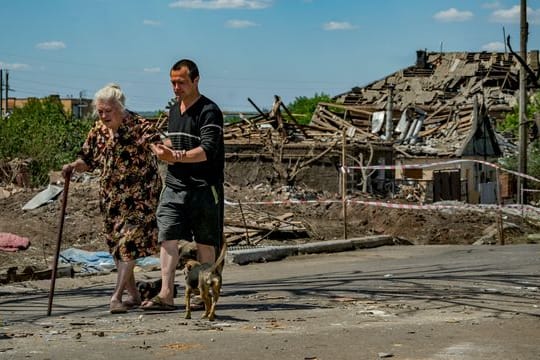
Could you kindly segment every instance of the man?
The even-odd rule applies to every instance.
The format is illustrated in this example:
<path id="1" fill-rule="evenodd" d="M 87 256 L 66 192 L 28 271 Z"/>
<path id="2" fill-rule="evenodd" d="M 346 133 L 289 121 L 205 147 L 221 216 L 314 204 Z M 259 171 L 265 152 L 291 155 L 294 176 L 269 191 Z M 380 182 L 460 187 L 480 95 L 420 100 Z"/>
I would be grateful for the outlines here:
<path id="1" fill-rule="evenodd" d="M 216 251 L 221 248 L 223 229 L 223 210 L 224 154 L 223 131 L 223 114 L 217 105 L 199 92 L 199 71 L 196 64 L 192 60 L 183 59 L 174 64 L 170 71 L 170 78 L 176 100 L 169 110 L 168 137 L 163 144 L 152 145 L 152 149 L 159 159 L 168 162 L 168 166 L 164 188 L 161 195 L 157 215 L 159 234 L 162 286 L 159 294 L 151 300 L 143 303 L 142 308 L 156 310 L 174 310 L 173 297 L 175 272 L 178 261 L 178 240 L 196 241 L 198 261 L 202 263 L 214 263 Z"/>

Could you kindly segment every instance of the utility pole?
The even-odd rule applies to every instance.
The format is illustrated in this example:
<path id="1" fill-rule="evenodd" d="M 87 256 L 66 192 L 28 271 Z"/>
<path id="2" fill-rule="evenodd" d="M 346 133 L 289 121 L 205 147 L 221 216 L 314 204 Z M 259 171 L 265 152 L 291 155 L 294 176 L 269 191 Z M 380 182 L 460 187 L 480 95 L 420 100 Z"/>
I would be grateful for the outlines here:
<path id="1" fill-rule="evenodd" d="M 395 86 L 394 84 L 389 84 L 388 87 L 388 98 L 386 106 L 386 114 L 385 118 L 386 122 L 385 127 L 385 140 L 388 141 L 392 141 L 393 129 L 393 93 Z"/>
<path id="2" fill-rule="evenodd" d="M 527 174 L 527 167 L 528 121 L 526 117 L 527 97 L 527 92 L 526 83 L 527 79 L 525 66 L 521 65 L 520 70 L 519 103 L 519 173 Z M 527 61 L 527 46 L 528 34 L 527 11 L 527 5 L 526 0 L 521 0 L 520 17 L 520 55 L 525 62 Z M 517 181 L 518 189 L 518 194 L 522 194 L 518 202 L 521 204 L 526 204 L 526 193 L 522 189 L 526 188 L 526 179 L 520 176 L 519 176 Z"/>
<path id="3" fill-rule="evenodd" d="M 2 95 L 3 87 L 3 71 L 4 70 L 0 69 L 0 120 L 3 116 L 3 99 Z"/>
<path id="4" fill-rule="evenodd" d="M 5 76 L 5 81 L 6 79 L 5 86 L 5 112 L 7 113 L 9 109 L 8 98 L 9 100 L 9 74 L 7 70 L 6 69 Z"/>

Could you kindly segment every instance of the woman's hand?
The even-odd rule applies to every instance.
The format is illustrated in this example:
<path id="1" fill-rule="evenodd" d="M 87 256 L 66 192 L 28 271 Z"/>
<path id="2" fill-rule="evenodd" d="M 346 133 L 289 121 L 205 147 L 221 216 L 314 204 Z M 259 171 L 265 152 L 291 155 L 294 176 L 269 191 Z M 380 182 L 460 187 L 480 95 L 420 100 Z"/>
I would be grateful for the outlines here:
<path id="1" fill-rule="evenodd" d="M 82 172 L 88 170 L 88 166 L 82 159 L 78 159 L 70 163 L 63 165 L 62 170 L 62 175 L 65 179 L 69 179 L 74 170 L 75 171 Z"/>
<path id="2" fill-rule="evenodd" d="M 70 162 L 69 164 L 67 164 L 63 165 L 61 173 L 62 173 L 62 177 L 65 179 L 70 179 L 71 175 L 73 172 L 74 168 Z"/>

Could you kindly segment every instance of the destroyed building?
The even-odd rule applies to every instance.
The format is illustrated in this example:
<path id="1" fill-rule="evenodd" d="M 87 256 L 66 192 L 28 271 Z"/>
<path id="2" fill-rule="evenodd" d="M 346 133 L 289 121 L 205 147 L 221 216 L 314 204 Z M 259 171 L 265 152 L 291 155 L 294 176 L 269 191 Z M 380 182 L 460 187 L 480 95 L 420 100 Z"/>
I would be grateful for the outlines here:
<path id="1" fill-rule="evenodd" d="M 262 182 L 274 184 L 292 185 L 301 184 L 315 189 L 340 192 L 340 167 L 344 155 L 350 161 L 358 163 L 367 153 L 373 157 L 388 162 L 392 160 L 392 148 L 390 144 L 378 141 L 377 137 L 353 126 L 345 120 L 337 119 L 320 120 L 307 125 L 298 124 L 292 115 L 277 95 L 272 110 L 268 112 L 258 111 L 257 115 L 249 117 L 241 117 L 243 121 L 225 126 L 226 178 L 233 183 L 241 185 L 256 184 Z"/>
<path id="2" fill-rule="evenodd" d="M 519 88 L 519 63 L 511 53 L 464 52 L 434 53 L 419 50 L 415 64 L 361 88 L 354 88 L 350 92 L 336 96 L 337 103 L 368 111 L 370 115 L 351 119 L 352 123 L 365 128 L 385 139 L 391 136 L 395 151 L 394 165 L 404 165 L 420 163 L 439 162 L 443 159 L 463 159 L 493 162 L 502 156 L 515 152 L 515 146 L 495 131 L 495 126 L 515 106 Z M 400 184 L 409 183 L 422 188 L 426 200 L 460 200 L 475 203 L 495 203 L 496 174 L 495 169 L 477 162 L 466 162 L 430 168 L 396 171 L 395 178 Z M 539 68 L 538 51 L 531 51 L 527 60 L 532 70 L 536 72 Z M 382 134 L 377 126 L 380 122 L 384 125 Z M 390 112 L 392 121 L 388 121 Z M 513 194 L 503 194 L 508 197 Z"/>
<path id="3" fill-rule="evenodd" d="M 493 162 L 505 154 L 515 152 L 515 145 L 495 131 L 496 123 L 515 107 L 519 85 L 519 63 L 511 53 L 463 52 L 430 52 L 417 50 L 416 63 L 362 87 L 355 87 L 351 91 L 335 96 L 335 103 L 320 103 L 317 108 L 309 125 L 298 125 L 277 96 L 272 111 L 265 113 L 257 108 L 258 114 L 228 127 L 225 133 L 228 168 L 242 168 L 245 176 L 234 180 L 246 183 L 267 180 L 288 183 L 299 182 L 327 190 L 340 190 L 342 164 L 351 169 L 347 176 L 347 187 L 351 192 L 356 190 L 394 194 L 411 187 L 418 201 L 458 200 L 473 203 L 496 203 L 497 174 L 494 168 L 478 162 L 454 162 L 432 167 L 408 168 L 411 164 L 441 163 L 445 160 L 474 160 Z M 534 72 L 539 69 L 538 51 L 531 51 L 527 60 Z M 374 166 L 395 166 L 395 171 L 386 169 L 370 170 L 363 167 Z M 509 190 L 507 197 L 513 196 Z"/>

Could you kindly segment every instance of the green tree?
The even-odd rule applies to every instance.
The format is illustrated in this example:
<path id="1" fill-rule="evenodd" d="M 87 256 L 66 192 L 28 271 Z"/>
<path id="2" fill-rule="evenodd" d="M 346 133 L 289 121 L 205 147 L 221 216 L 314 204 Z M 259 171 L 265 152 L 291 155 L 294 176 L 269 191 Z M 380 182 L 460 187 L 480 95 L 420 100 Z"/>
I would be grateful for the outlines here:
<path id="1" fill-rule="evenodd" d="M 60 169 L 61 165 L 74 159 L 92 124 L 89 119 L 79 120 L 67 115 L 59 99 L 54 97 L 50 97 L 41 100 L 32 98 L 24 107 L 14 109 L 13 113 L 7 118 L 0 120 L 0 160 L 6 162 L 15 158 L 30 159 L 32 164 L 30 166 L 32 185 L 42 185 L 48 182 L 48 171 Z"/>
<path id="2" fill-rule="evenodd" d="M 540 179 L 540 141 L 537 139 L 528 144 L 527 153 L 527 173 L 532 176 Z M 503 122 L 498 127 L 498 132 L 508 132 L 512 134 L 515 139 L 519 139 L 519 108 L 517 105 L 510 114 L 508 114 Z M 536 113 L 540 111 L 540 92 L 536 92 L 530 99 L 526 111 L 526 115 L 528 119 L 533 119 Z M 518 170 L 518 155 L 513 155 L 499 159 L 499 163 L 504 167 L 516 171 Z M 537 183 L 530 182 L 528 186 L 537 187 Z M 535 122 L 531 122 L 532 126 L 536 126 Z"/>
<path id="3" fill-rule="evenodd" d="M 304 96 L 296 97 L 294 101 L 290 103 L 287 107 L 290 111 L 297 119 L 300 124 L 308 124 L 310 121 L 318 103 L 321 102 L 333 102 L 331 97 L 329 95 L 322 93 L 320 94 L 316 93 L 313 97 L 309 98 Z"/>
<path id="4" fill-rule="evenodd" d="M 520 106 L 516 105 L 511 113 L 507 114 L 504 121 L 498 125 L 498 132 L 510 132 L 517 139 L 519 135 L 519 107 Z M 540 92 L 536 92 L 530 99 L 526 110 L 526 115 L 528 119 L 533 119 L 536 113 L 540 111 Z"/>

